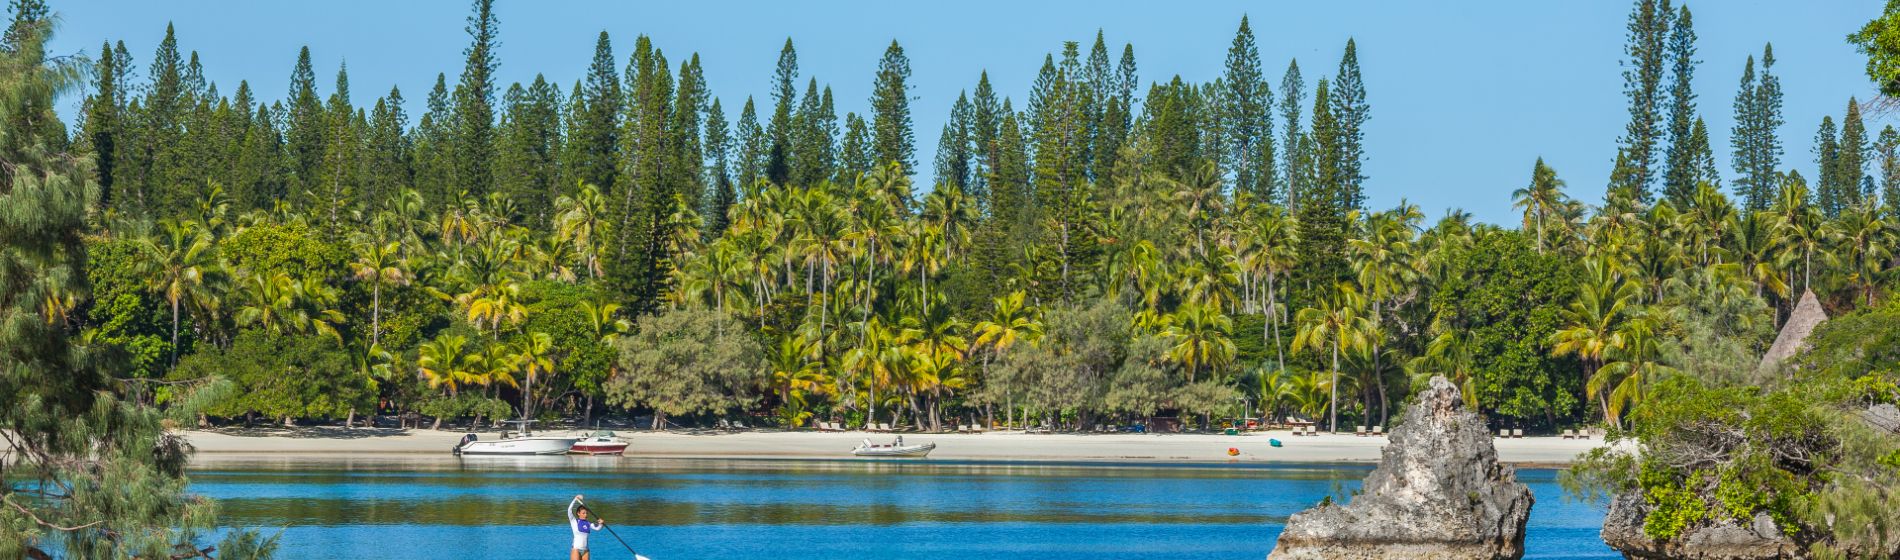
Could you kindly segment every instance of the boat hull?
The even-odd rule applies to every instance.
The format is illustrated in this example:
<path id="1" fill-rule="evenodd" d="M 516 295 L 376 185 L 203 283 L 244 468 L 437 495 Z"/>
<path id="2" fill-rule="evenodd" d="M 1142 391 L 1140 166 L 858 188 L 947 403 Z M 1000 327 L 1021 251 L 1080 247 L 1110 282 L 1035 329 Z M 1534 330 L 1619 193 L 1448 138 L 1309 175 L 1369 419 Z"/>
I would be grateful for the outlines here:
<path id="1" fill-rule="evenodd" d="M 623 442 L 615 443 L 599 443 L 583 441 L 573 445 L 567 452 L 571 454 L 590 455 L 622 455 L 629 444 Z"/>
<path id="2" fill-rule="evenodd" d="M 578 440 L 578 438 L 529 437 L 500 440 L 486 441 L 479 440 L 465 443 L 457 448 L 456 452 L 462 455 L 559 455 L 566 454 Z"/>
<path id="3" fill-rule="evenodd" d="M 885 446 L 859 447 L 853 450 L 854 455 L 862 457 L 916 458 L 923 458 L 936 448 L 936 443 L 926 443 L 928 444 L 901 446 Z"/>

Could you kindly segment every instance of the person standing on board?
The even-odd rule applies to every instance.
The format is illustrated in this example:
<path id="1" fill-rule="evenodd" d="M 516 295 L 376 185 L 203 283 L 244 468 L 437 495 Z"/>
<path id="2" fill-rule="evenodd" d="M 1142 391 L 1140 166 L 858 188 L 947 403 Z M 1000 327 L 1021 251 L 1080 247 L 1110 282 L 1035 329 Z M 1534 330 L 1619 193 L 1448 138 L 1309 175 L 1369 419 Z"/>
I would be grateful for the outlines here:
<path id="1" fill-rule="evenodd" d="M 567 508 L 568 525 L 573 536 L 570 560 L 591 560 L 588 545 L 589 534 L 604 527 L 604 519 L 589 520 L 590 512 L 582 503 L 582 495 L 576 495 Z"/>

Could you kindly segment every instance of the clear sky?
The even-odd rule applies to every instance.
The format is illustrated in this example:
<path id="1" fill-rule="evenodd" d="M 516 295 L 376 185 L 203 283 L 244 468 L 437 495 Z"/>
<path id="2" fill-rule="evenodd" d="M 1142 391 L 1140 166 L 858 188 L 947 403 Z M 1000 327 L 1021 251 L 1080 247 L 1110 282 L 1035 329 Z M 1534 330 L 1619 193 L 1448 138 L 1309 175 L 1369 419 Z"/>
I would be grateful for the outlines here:
<path id="1" fill-rule="evenodd" d="M 841 112 L 865 112 L 875 66 L 889 40 L 900 40 L 911 60 L 920 177 L 928 179 L 940 129 L 959 91 L 973 88 L 980 71 L 987 70 L 998 91 L 1022 103 L 1045 53 L 1059 53 L 1064 40 L 1088 43 L 1103 29 L 1115 56 L 1123 43 L 1134 43 L 1143 84 L 1179 75 L 1194 82 L 1216 79 L 1240 17 L 1248 13 L 1273 86 L 1290 59 L 1297 58 L 1309 82 L 1333 73 L 1347 37 L 1356 37 L 1373 117 L 1367 127 L 1369 205 L 1386 208 L 1408 198 L 1434 217 L 1455 206 L 1493 223 L 1517 223 L 1508 194 L 1528 182 L 1533 160 L 1542 155 L 1569 184 L 1573 197 L 1599 202 L 1627 115 L 1619 64 L 1629 1 L 1375 2 L 1371 1 L 1162 3 L 1122 1 L 1074 2 L 540 2 L 501 0 L 500 89 L 541 73 L 567 90 L 586 70 L 598 30 L 610 32 L 622 67 L 636 35 L 648 34 L 674 64 L 698 51 L 711 89 L 735 119 L 747 95 L 769 104 L 768 88 L 779 48 L 788 35 L 797 45 L 801 75 L 832 86 Z M 142 75 L 169 20 L 176 25 L 181 51 L 198 50 L 209 78 L 228 96 L 242 78 L 267 99 L 283 98 L 299 46 L 310 45 L 324 96 L 340 63 L 347 61 L 355 103 L 366 105 L 395 85 L 403 90 L 413 122 L 438 71 L 454 79 L 462 68 L 467 1 L 329 1 L 320 2 L 53 0 L 63 22 L 52 51 L 95 55 L 102 40 L 124 40 Z M 1880 0 L 1803 1 L 1692 1 L 1701 65 L 1693 83 L 1727 182 L 1731 105 L 1745 58 L 1772 41 L 1785 93 L 1784 162 L 1813 177 L 1812 137 L 1822 115 L 1843 113 L 1849 97 L 1875 94 L 1862 72 L 1864 61 L 1842 38 L 1881 11 Z M 79 102 L 68 98 L 60 108 L 70 119 Z M 1875 132 L 1893 118 L 1884 116 L 1868 124 Z"/>

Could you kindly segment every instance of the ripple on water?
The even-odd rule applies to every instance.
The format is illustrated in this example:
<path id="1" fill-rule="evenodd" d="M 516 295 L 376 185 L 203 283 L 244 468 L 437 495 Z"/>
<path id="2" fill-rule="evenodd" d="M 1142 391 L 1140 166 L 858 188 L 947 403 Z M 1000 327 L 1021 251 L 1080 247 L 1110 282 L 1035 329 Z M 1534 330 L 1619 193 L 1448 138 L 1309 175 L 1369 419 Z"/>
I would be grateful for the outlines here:
<path id="1" fill-rule="evenodd" d="M 270 459 L 213 462 L 192 474 L 194 490 L 220 500 L 223 521 L 240 526 L 282 529 L 281 558 L 383 557 L 410 550 L 432 557 L 507 558 L 560 557 L 568 544 L 562 508 L 573 494 L 582 493 L 642 553 L 662 560 L 747 557 L 770 553 L 774 558 L 1077 559 L 1122 556 L 1258 560 L 1269 550 L 1288 516 L 1330 495 L 1341 498 L 1353 492 L 1369 467 L 1330 465 L 1251 465 L 1141 466 L 916 462 L 672 460 L 561 458 L 456 460 L 430 457 L 346 460 Z M 1550 470 L 1524 470 L 1519 475 L 1540 498 L 1530 521 L 1527 558 L 1616 558 L 1596 536 L 1602 513 L 1591 505 L 1563 501 Z M 606 534 L 598 534 L 592 546 L 603 560 L 621 547 Z"/>

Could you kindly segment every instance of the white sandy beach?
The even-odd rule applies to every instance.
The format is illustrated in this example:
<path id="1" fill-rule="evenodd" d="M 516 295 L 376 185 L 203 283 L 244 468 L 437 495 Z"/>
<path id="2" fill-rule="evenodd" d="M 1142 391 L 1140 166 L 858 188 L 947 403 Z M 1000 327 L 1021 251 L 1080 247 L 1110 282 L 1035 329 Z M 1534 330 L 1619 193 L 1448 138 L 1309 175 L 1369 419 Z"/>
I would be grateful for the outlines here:
<path id="1" fill-rule="evenodd" d="M 1027 434 L 1019 432 L 995 432 L 980 434 L 903 434 L 907 443 L 935 442 L 939 446 L 929 459 L 963 461 L 1106 462 L 1139 463 L 1225 462 L 1331 463 L 1376 463 L 1385 437 L 1360 437 L 1348 434 L 1292 437 L 1284 430 L 1232 436 L 1212 434 Z M 455 431 L 321 428 L 280 431 L 214 432 L 186 431 L 187 439 L 207 461 L 226 455 L 333 455 L 438 454 L 445 458 L 464 433 Z M 628 431 L 619 434 L 630 442 L 626 456 L 650 458 L 757 458 L 850 459 L 849 450 L 862 439 L 889 440 L 892 435 L 857 432 L 806 432 L 754 431 L 731 433 L 707 433 Z M 1494 440 L 1501 462 L 1557 466 L 1571 462 L 1580 453 L 1603 444 L 1601 439 L 1569 440 L 1553 436 Z M 1270 447 L 1269 439 L 1280 439 L 1284 447 Z M 1228 448 L 1239 449 L 1239 456 L 1228 456 Z"/>

